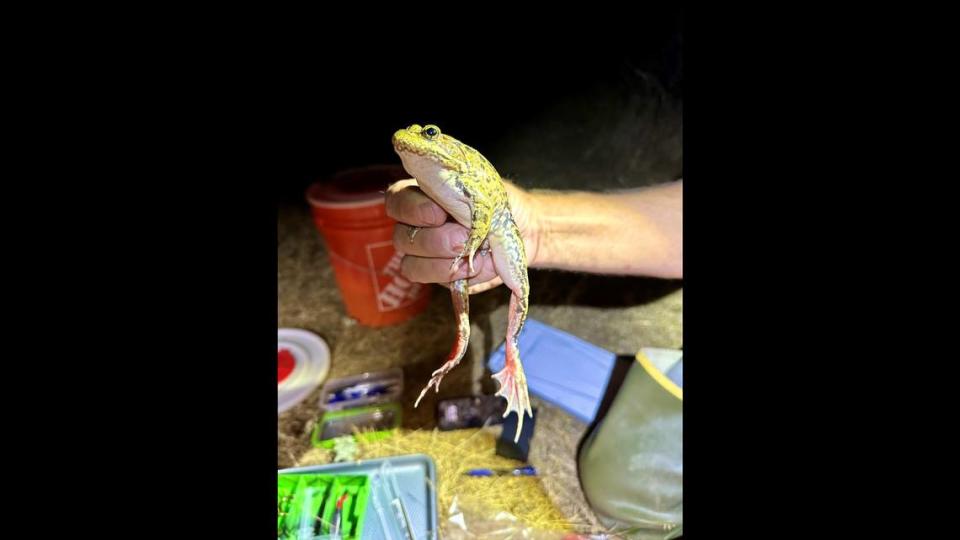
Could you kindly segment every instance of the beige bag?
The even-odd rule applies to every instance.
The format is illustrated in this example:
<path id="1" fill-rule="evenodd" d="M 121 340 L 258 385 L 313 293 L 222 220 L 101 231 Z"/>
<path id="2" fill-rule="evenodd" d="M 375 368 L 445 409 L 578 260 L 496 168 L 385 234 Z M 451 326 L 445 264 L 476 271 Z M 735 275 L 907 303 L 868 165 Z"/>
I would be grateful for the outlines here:
<path id="1" fill-rule="evenodd" d="M 658 349 L 644 349 L 638 353 L 608 411 L 583 444 L 579 459 L 581 483 L 588 500 L 599 518 L 608 526 L 630 538 L 663 540 L 682 536 L 682 388 L 665 375 L 675 366 L 682 367 L 682 351 Z"/>

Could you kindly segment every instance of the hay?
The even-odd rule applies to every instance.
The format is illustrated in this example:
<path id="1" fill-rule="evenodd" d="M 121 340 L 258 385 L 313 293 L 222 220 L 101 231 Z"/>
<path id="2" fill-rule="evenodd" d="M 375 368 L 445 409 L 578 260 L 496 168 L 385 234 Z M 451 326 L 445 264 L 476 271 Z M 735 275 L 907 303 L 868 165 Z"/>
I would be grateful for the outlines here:
<path id="1" fill-rule="evenodd" d="M 400 430 L 393 436 L 379 440 L 359 442 L 358 460 L 420 453 L 430 455 L 436 463 L 438 479 L 437 489 L 442 538 L 465 532 L 449 520 L 461 512 L 468 530 L 477 533 L 482 529 L 487 531 L 495 525 L 498 529 L 545 531 L 571 531 L 581 529 L 581 524 L 570 523 L 552 502 L 544 489 L 540 477 L 469 477 L 464 474 L 468 469 L 481 468 L 501 469 L 519 467 L 522 463 L 495 454 L 497 428 L 444 431 L 434 430 Z M 301 456 L 300 465 L 331 462 L 333 458 L 332 452 L 322 449 L 314 449 Z"/>

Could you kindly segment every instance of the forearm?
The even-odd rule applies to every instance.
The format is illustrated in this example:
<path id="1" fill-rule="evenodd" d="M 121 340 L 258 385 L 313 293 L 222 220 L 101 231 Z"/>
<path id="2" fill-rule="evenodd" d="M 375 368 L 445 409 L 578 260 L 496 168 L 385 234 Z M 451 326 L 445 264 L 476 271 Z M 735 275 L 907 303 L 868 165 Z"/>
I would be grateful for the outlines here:
<path id="1" fill-rule="evenodd" d="M 535 268 L 550 268 L 606 274 L 635 275 L 669 278 L 682 278 L 682 180 L 671 183 L 628 192 L 609 193 L 563 192 L 525 192 L 525 203 L 529 208 L 528 225 L 532 241 L 531 266 Z"/>

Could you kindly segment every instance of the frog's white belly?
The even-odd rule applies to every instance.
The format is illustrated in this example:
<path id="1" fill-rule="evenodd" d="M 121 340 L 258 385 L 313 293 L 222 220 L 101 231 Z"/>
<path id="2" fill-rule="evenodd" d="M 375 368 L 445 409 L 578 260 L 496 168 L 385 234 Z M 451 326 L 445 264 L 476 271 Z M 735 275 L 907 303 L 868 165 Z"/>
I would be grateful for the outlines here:
<path id="1" fill-rule="evenodd" d="M 471 228 L 472 216 L 468 198 L 456 189 L 457 173 L 445 168 L 433 161 L 411 153 L 399 152 L 405 170 L 417 180 L 419 186 L 427 195 L 441 206 L 458 222 L 465 227 Z"/>

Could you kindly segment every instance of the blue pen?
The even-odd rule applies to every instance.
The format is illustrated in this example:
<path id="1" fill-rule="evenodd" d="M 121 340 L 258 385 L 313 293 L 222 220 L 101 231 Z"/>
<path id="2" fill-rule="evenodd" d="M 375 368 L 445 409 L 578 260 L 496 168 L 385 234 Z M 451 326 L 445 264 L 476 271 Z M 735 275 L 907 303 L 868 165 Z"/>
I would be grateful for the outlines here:
<path id="1" fill-rule="evenodd" d="M 474 469 L 468 470 L 465 474 L 468 476 L 482 477 L 495 476 L 536 476 L 536 471 L 534 467 L 530 466 L 525 466 L 514 469 Z"/>

